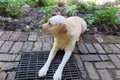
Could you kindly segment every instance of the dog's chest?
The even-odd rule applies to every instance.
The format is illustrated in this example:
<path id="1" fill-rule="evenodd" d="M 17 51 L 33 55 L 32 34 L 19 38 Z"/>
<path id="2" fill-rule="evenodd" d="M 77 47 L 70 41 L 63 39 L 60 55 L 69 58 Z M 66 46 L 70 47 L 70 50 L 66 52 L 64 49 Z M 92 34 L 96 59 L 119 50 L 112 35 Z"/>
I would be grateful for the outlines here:
<path id="1" fill-rule="evenodd" d="M 63 50 L 64 49 L 70 44 L 70 39 L 68 38 L 63 38 L 61 39 L 55 39 L 55 43 L 59 49 Z"/>

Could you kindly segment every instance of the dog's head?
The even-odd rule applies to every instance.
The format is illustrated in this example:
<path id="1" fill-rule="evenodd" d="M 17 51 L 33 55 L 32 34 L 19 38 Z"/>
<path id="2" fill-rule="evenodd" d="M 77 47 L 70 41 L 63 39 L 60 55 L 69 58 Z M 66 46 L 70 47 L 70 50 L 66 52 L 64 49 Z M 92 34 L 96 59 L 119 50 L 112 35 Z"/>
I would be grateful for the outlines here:
<path id="1" fill-rule="evenodd" d="M 66 18 L 60 15 L 56 15 L 58 16 L 54 16 L 48 20 L 48 22 L 42 25 L 42 28 L 43 32 L 48 33 L 46 34 L 57 35 L 64 33 L 68 32 L 67 31 L 67 29 L 65 23 Z"/>

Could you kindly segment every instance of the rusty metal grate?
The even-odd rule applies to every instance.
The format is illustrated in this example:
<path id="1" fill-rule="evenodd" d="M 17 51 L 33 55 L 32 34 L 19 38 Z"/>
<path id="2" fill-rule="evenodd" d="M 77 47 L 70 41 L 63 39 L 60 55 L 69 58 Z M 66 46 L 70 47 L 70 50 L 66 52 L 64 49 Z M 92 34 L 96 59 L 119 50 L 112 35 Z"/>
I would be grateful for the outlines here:
<path id="1" fill-rule="evenodd" d="M 62 53 L 64 52 L 57 52 L 59 53 L 52 62 L 49 70 L 46 77 L 42 78 L 39 78 L 38 76 L 38 72 L 44 64 L 46 61 L 48 57 L 49 52 L 23 52 L 22 56 L 17 69 L 16 74 L 15 80 L 53 80 L 53 76 L 56 70 L 62 59 L 63 55 Z M 70 59 L 71 60 L 69 60 L 64 69 L 62 76 L 62 80 L 82 80 L 82 78 L 80 74 L 80 72 L 74 57 L 72 55 Z"/>

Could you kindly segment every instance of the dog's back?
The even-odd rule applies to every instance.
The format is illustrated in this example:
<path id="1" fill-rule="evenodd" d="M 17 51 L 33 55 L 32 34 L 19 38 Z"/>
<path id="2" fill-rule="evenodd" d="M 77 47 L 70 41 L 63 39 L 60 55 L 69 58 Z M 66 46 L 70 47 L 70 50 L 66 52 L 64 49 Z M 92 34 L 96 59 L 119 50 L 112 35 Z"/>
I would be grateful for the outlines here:
<path id="1" fill-rule="evenodd" d="M 85 20 L 81 18 L 76 16 L 71 17 L 67 18 L 67 22 L 69 26 L 69 30 L 68 28 L 70 34 L 77 37 L 78 39 L 80 35 L 80 34 L 84 32 L 85 30 L 86 32 L 87 26 L 87 25 L 85 21 L 83 21 Z"/>

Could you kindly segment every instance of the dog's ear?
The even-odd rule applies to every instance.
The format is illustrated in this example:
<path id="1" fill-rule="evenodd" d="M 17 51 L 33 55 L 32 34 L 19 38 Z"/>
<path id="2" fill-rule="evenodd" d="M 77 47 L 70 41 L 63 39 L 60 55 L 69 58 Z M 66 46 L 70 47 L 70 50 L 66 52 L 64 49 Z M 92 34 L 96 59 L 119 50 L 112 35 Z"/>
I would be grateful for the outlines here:
<path id="1" fill-rule="evenodd" d="M 61 34 L 67 32 L 66 24 L 62 23 L 60 23 L 59 26 L 58 30 L 58 34 Z"/>

